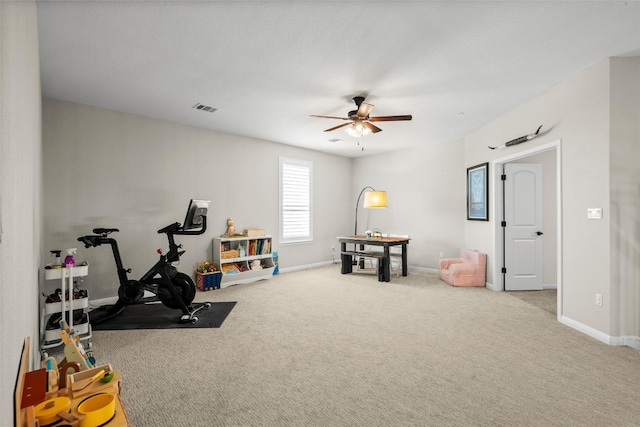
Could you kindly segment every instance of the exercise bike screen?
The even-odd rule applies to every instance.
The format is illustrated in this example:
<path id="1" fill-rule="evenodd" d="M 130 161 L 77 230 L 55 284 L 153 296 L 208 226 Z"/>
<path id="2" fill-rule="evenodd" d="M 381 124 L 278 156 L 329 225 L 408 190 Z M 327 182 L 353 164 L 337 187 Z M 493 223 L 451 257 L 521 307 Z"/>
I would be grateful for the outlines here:
<path id="1" fill-rule="evenodd" d="M 191 199 L 184 222 L 182 228 L 184 230 L 189 230 L 194 229 L 201 228 L 203 224 L 203 217 L 206 217 L 208 208 L 210 202 L 209 200 Z"/>

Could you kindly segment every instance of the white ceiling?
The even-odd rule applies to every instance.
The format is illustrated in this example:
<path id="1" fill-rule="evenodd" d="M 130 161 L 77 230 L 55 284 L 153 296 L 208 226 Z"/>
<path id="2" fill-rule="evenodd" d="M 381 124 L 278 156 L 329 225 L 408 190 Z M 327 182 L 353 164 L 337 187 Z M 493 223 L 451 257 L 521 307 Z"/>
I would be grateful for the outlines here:
<path id="1" fill-rule="evenodd" d="M 609 56 L 640 55 L 640 2 L 634 1 L 331 1 L 38 1 L 38 14 L 43 96 L 342 155 L 354 158 L 406 147 L 452 142 Z M 366 102 L 376 105 L 371 115 L 413 114 L 413 121 L 377 123 L 384 131 L 358 139 L 350 137 L 342 129 L 327 134 L 323 130 L 342 123 L 338 120 L 310 118 L 310 114 L 344 116 L 354 108 L 352 96 L 366 94 Z M 198 102 L 220 109 L 213 114 L 191 108 Z M 538 123 L 523 123 L 523 134 L 536 130 Z M 505 135 L 505 141 L 520 135 Z M 328 142 L 337 136 L 342 142 Z"/>

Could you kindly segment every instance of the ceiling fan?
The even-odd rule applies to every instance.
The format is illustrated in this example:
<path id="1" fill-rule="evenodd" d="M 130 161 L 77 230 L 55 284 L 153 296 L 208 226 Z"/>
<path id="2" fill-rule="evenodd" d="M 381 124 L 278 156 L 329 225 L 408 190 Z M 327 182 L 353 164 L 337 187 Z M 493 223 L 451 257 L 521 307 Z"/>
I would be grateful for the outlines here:
<path id="1" fill-rule="evenodd" d="M 371 117 L 370 113 L 375 106 L 364 102 L 365 97 L 357 96 L 352 99 L 357 106 L 356 110 L 349 111 L 346 118 L 342 117 L 318 115 L 310 115 L 310 117 L 326 118 L 342 120 L 348 121 L 348 123 L 344 123 L 334 127 L 325 130 L 325 132 L 330 132 L 347 126 L 347 131 L 351 136 L 360 137 L 370 132 L 374 134 L 383 130 L 376 126 L 371 122 L 394 121 L 401 121 L 412 120 L 412 115 L 380 116 Z"/>

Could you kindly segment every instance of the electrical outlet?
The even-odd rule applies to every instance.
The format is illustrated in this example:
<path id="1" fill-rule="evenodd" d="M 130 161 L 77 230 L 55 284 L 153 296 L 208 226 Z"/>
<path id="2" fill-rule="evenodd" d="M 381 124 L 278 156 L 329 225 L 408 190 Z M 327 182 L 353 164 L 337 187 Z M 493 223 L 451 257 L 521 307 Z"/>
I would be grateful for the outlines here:
<path id="1" fill-rule="evenodd" d="M 602 294 L 596 294 L 595 297 L 595 301 L 596 305 L 601 306 L 603 306 L 603 298 Z"/>

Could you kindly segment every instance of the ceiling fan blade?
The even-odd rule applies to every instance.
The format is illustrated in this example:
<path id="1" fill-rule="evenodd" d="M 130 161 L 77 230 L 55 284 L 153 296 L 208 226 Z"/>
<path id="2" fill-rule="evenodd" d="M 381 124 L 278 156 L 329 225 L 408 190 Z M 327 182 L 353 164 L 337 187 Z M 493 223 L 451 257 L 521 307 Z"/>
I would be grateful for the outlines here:
<path id="1" fill-rule="evenodd" d="M 324 132 L 330 132 L 335 130 L 346 126 L 351 125 L 351 123 L 345 123 L 325 130 Z"/>
<path id="2" fill-rule="evenodd" d="M 398 115 L 396 116 L 385 116 L 371 117 L 368 119 L 372 122 L 393 121 L 397 121 L 412 120 L 412 115 Z"/>
<path id="3" fill-rule="evenodd" d="M 310 115 L 309 117 L 321 118 L 325 118 L 343 120 L 352 120 L 349 118 L 339 117 L 333 116 L 315 115 Z"/>
<path id="4" fill-rule="evenodd" d="M 383 130 L 379 128 L 371 123 L 367 121 L 365 121 L 361 123 L 373 133 L 376 133 L 381 131 Z"/>
<path id="5" fill-rule="evenodd" d="M 363 102 L 359 105 L 356 115 L 361 118 L 367 118 L 374 106 L 374 105 Z"/>

